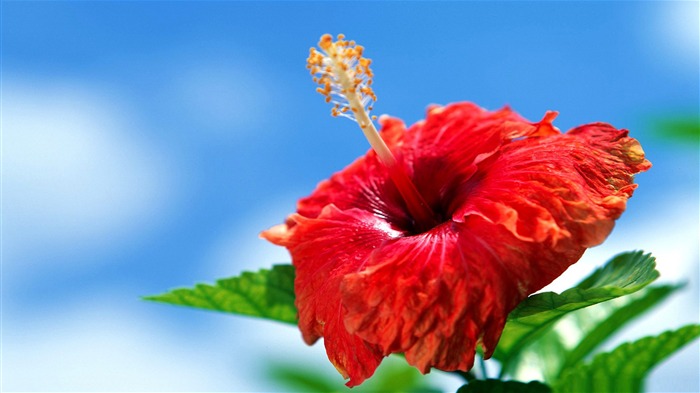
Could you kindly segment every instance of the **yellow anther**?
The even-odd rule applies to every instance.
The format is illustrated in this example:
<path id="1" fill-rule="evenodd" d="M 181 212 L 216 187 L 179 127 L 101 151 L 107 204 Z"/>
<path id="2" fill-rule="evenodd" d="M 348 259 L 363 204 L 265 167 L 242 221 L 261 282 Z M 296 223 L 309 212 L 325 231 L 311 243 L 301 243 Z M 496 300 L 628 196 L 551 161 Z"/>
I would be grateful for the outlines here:
<path id="1" fill-rule="evenodd" d="M 332 40 L 332 36 L 329 34 L 324 34 L 321 38 L 319 42 L 319 47 L 321 47 L 324 51 L 328 51 L 333 44 Z"/>
<path id="2" fill-rule="evenodd" d="M 343 34 L 337 34 L 337 40 L 333 42 L 333 37 L 329 34 L 324 34 L 318 44 L 319 50 L 310 47 L 307 65 L 315 83 L 321 86 L 316 90 L 325 97 L 326 102 L 337 102 L 341 103 L 336 107 L 335 113 L 357 120 L 356 113 L 364 112 L 370 109 L 373 103 L 377 98 L 372 89 L 372 72 L 369 66 L 372 60 L 362 57 L 365 49 L 353 41 L 346 41 Z M 368 121 L 370 117 L 365 113 Z M 345 111 L 341 109 L 347 107 Z"/>

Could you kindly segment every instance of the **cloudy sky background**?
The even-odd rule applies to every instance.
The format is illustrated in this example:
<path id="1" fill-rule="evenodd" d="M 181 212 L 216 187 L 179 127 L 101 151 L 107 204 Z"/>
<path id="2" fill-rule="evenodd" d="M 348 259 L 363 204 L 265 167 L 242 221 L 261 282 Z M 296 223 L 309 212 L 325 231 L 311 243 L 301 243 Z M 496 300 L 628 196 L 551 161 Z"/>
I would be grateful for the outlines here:
<path id="1" fill-rule="evenodd" d="M 140 302 L 138 297 L 288 261 L 285 251 L 258 239 L 258 232 L 281 221 L 317 183 L 367 150 L 366 142 L 351 121 L 332 118 L 303 66 L 309 49 L 322 33 L 343 33 L 363 44 L 375 67 L 376 112 L 402 117 L 409 124 L 421 119 L 428 104 L 470 100 L 492 110 L 508 104 L 533 121 L 550 109 L 561 112 L 555 124 L 563 130 L 588 122 L 605 121 L 630 130 L 641 142 L 655 168 L 637 177 L 640 186 L 608 243 L 591 250 L 551 288 L 564 289 L 616 253 L 640 248 L 655 253 L 664 281 L 690 283 L 661 310 L 626 330 L 616 343 L 699 321 L 698 144 L 666 138 L 653 124 L 668 116 L 699 116 L 698 2 L 364 3 L 264 2 L 2 2 L 2 391 L 255 391 L 281 389 L 263 375 L 269 361 L 303 363 L 335 376 L 321 346 L 305 347 L 295 328 L 273 323 Z M 699 391 L 697 342 L 655 371 L 649 390 Z M 458 380 L 436 377 L 435 384 L 454 390 Z"/>

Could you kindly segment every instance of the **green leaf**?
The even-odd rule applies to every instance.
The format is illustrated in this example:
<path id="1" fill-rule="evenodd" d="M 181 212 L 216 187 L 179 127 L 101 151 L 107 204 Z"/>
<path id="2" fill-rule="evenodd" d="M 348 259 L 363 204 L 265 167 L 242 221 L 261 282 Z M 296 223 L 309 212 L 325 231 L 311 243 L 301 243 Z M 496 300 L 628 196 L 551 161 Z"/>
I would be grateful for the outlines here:
<path id="1" fill-rule="evenodd" d="M 574 366 L 580 362 L 597 348 L 611 336 L 627 323 L 657 305 L 675 291 L 681 287 L 679 286 L 666 285 L 647 288 L 643 291 L 642 296 L 618 308 L 614 307 L 611 313 L 603 320 L 599 322 L 591 329 L 582 333 L 583 338 L 574 349 L 567 354 L 565 363 L 562 366 L 562 370 Z M 587 309 L 578 311 L 576 316 L 578 320 L 585 319 L 595 319 Z"/>
<path id="2" fill-rule="evenodd" d="M 693 142 L 697 144 L 700 140 L 700 120 L 697 115 L 680 115 L 682 116 L 677 116 L 659 119 L 653 122 L 654 129 L 656 134 L 666 139 L 673 139 L 684 142 Z"/>
<path id="3" fill-rule="evenodd" d="M 259 317 L 293 324 L 297 324 L 297 312 L 294 302 L 294 267 L 290 265 L 274 265 L 271 270 L 263 269 L 255 273 L 245 271 L 241 276 L 218 280 L 215 285 L 205 284 L 198 284 L 193 288 L 187 288 L 175 289 L 164 294 L 144 297 L 145 300 L 230 313 Z"/>
<path id="4" fill-rule="evenodd" d="M 273 364 L 269 366 L 268 373 L 269 378 L 274 380 L 288 390 L 298 391 L 310 393 L 323 393 L 336 392 L 340 391 L 340 383 L 334 381 L 325 375 L 316 372 L 309 368 L 297 365 L 285 364 Z"/>
<path id="5" fill-rule="evenodd" d="M 551 393 L 552 389 L 545 384 L 538 381 L 532 381 L 528 383 L 513 381 L 504 381 L 496 379 L 489 379 L 485 380 L 476 380 L 464 385 L 457 390 L 457 393 Z"/>
<path id="6" fill-rule="evenodd" d="M 385 393 L 389 392 L 418 393 L 438 393 L 442 390 L 430 386 L 430 376 L 424 376 L 415 368 L 407 364 L 404 358 L 397 356 L 390 356 L 383 361 L 373 376 L 362 384 L 351 389 L 345 386 L 342 377 L 333 370 L 331 376 L 315 368 L 297 364 L 277 363 L 272 361 L 268 369 L 268 376 L 288 390 L 292 389 L 296 391 L 315 393 L 344 392 L 360 393 L 379 392 Z"/>
<path id="7" fill-rule="evenodd" d="M 559 294 L 551 292 L 542 293 L 531 296 L 521 303 L 509 316 L 500 340 L 493 357 L 503 362 L 503 373 L 510 371 L 510 361 L 524 348 L 550 329 L 554 323 L 567 314 L 576 310 L 636 292 L 658 278 L 659 274 L 655 269 L 655 259 L 649 254 L 645 254 L 641 251 L 618 254 L 603 267 L 597 270 L 578 285 Z"/>
<path id="8" fill-rule="evenodd" d="M 518 355 L 511 358 L 509 375 L 517 379 L 543 378 L 546 383 L 557 380 L 563 370 L 569 367 L 574 367 L 628 323 L 664 300 L 681 286 L 661 286 L 644 288 L 636 293 L 572 312 L 562 318 L 542 335 L 522 349 Z M 533 367 L 539 370 L 539 375 L 532 374 Z"/>
<path id="9" fill-rule="evenodd" d="M 553 387 L 555 392 L 641 392 L 643 388 L 644 378 L 656 365 L 700 335 L 700 325 L 695 325 L 686 326 L 674 331 L 668 331 L 658 336 L 646 337 L 631 343 L 625 343 L 610 352 L 597 355 L 589 364 L 567 369 Z"/>

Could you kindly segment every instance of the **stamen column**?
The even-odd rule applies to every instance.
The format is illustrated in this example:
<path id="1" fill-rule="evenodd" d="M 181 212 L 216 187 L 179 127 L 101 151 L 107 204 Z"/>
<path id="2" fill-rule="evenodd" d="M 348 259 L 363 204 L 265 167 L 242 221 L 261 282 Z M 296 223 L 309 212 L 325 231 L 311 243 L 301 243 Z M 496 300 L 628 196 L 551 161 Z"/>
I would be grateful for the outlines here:
<path id="1" fill-rule="evenodd" d="M 337 42 L 333 42 L 331 35 L 324 35 L 318 44 L 325 54 L 324 56 L 312 47 L 307 66 L 313 75 L 321 75 L 313 79 L 323 87 L 316 89 L 326 97 L 326 101 L 335 103 L 331 114 L 348 117 L 356 121 L 362 130 L 366 138 L 382 163 L 388 170 L 391 178 L 404 200 L 417 230 L 422 231 L 434 226 L 438 223 L 434 213 L 425 201 L 410 178 L 390 150 L 379 134 L 370 117 L 368 111 L 376 98 L 370 86 L 372 82 L 372 74 L 369 68 L 370 60 L 362 57 L 363 48 L 352 41 L 344 41 L 343 36 L 339 34 Z M 346 113 L 351 110 L 352 116 Z"/>

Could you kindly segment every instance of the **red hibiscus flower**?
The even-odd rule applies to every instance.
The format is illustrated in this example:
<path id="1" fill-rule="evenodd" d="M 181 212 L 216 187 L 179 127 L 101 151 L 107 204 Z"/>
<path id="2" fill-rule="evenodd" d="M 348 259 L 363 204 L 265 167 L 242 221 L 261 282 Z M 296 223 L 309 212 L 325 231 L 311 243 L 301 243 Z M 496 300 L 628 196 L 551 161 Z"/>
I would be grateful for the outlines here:
<path id="1" fill-rule="evenodd" d="M 540 122 L 530 123 L 508 108 L 490 112 L 468 102 L 429 108 L 426 119 L 407 129 L 398 118 L 381 118 L 381 137 L 396 159 L 391 167 L 373 150 L 321 183 L 311 195 L 300 200 L 296 211 L 285 222 L 262 233 L 263 238 L 289 249 L 296 272 L 295 288 L 300 330 L 308 345 L 323 337 L 328 357 L 352 387 L 359 384 L 372 374 L 385 355 L 404 352 L 407 362 L 426 374 L 432 367 L 447 371 L 471 369 L 477 344 L 481 346 L 487 359 L 494 351 L 509 312 L 527 296 L 547 285 L 580 258 L 585 249 L 604 241 L 636 187 L 632 176 L 651 167 L 638 142 L 623 131 L 602 122 L 581 126 L 562 134 L 551 124 L 557 113 L 548 112 Z M 416 190 L 417 198 L 405 197 Z"/>

